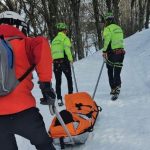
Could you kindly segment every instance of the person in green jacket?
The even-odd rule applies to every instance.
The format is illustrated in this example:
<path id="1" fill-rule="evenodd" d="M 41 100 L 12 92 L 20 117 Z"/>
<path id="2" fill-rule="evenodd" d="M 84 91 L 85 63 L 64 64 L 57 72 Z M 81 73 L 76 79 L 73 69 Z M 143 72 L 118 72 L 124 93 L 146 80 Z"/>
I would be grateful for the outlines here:
<path id="1" fill-rule="evenodd" d="M 121 78 L 120 76 L 123 64 L 124 57 L 125 53 L 124 48 L 124 37 L 123 32 L 120 26 L 115 23 L 115 21 L 114 17 L 112 13 L 107 13 L 105 16 L 104 21 L 105 19 L 105 25 L 103 33 L 104 42 L 104 46 L 102 50 L 104 59 L 105 59 L 107 68 L 108 70 L 108 74 L 109 82 L 111 89 L 110 95 L 111 94 L 113 95 L 117 93 L 118 94 L 120 93 L 121 83 Z"/>
<path id="2" fill-rule="evenodd" d="M 61 92 L 61 84 L 62 78 L 61 80 L 62 73 L 62 71 L 65 75 L 67 79 L 68 87 L 68 94 L 74 93 L 73 92 L 73 85 L 71 72 L 71 68 L 70 63 L 73 63 L 73 59 L 71 51 L 71 42 L 69 38 L 66 35 L 68 31 L 68 26 L 64 23 L 59 23 L 56 25 L 58 32 L 57 36 L 53 39 L 51 46 L 52 52 L 53 63 L 55 79 L 56 79 L 56 92 L 58 101 L 58 105 L 61 106 L 63 105 L 63 102 Z"/>

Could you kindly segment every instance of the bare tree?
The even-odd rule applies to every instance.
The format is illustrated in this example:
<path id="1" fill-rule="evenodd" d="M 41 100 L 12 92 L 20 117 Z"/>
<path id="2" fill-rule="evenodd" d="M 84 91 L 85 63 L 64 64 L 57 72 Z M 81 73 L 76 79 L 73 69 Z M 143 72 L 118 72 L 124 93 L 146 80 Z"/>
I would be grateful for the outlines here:
<path id="1" fill-rule="evenodd" d="M 58 18 L 58 9 L 57 11 L 58 5 L 58 0 L 41 0 L 42 9 L 41 10 L 42 15 L 44 18 L 45 23 L 46 21 L 46 26 L 48 30 L 48 34 L 50 39 L 52 40 L 56 34 L 56 30 L 55 27 L 57 20 L 56 18 Z"/>
<path id="2" fill-rule="evenodd" d="M 78 56 L 78 59 L 80 59 L 84 58 L 84 53 L 82 43 L 82 38 L 80 28 L 80 20 L 79 16 L 80 6 L 80 0 L 71 0 L 71 3 L 70 4 L 73 15 L 73 19 L 74 27 L 75 27 L 74 29 L 75 41 L 74 46 L 78 53 L 77 52 Z"/>
<path id="3" fill-rule="evenodd" d="M 112 0 L 106 0 L 106 3 L 108 11 L 109 12 L 113 11 L 112 10 Z"/>
<path id="4" fill-rule="evenodd" d="M 149 24 L 150 14 L 150 0 L 147 0 L 146 12 L 146 16 L 145 27 L 146 29 L 149 28 Z"/>
<path id="5" fill-rule="evenodd" d="M 113 6 L 113 10 L 115 19 L 118 24 L 119 22 L 119 18 L 120 14 L 119 9 L 119 4 L 120 0 L 112 0 Z"/>
<path id="6" fill-rule="evenodd" d="M 144 25 L 144 20 L 145 10 L 146 4 L 146 0 L 140 1 L 142 0 L 137 1 L 139 2 L 139 31 L 141 31 Z"/>
<path id="7" fill-rule="evenodd" d="M 98 0 L 93 0 L 92 4 L 93 2 L 93 5 L 94 15 L 96 28 L 97 30 L 98 41 L 98 45 L 99 49 L 102 48 L 102 38 L 101 31 L 102 33 L 100 24 L 101 23 L 102 19 L 102 14 L 101 16 L 99 10 L 98 6 L 99 2 L 98 4 Z"/>
<path id="8" fill-rule="evenodd" d="M 128 36 L 134 33 L 139 30 L 140 32 L 143 27 L 147 28 L 149 27 L 150 7 L 150 0 L 94 0 L 90 1 L 84 0 L 41 0 L 4 0 L 0 2 L 0 12 L 7 10 L 9 10 L 17 12 L 25 17 L 25 21 L 30 25 L 30 31 L 29 35 L 32 36 L 42 35 L 47 37 L 51 41 L 56 34 L 56 23 L 61 22 L 66 22 L 69 26 L 69 36 L 72 40 L 75 59 L 82 59 L 86 55 L 88 55 L 91 45 L 95 46 L 98 51 L 102 46 L 102 38 L 101 34 L 102 30 L 101 23 L 101 19 L 104 14 L 109 11 L 113 11 L 116 21 L 121 25 L 125 32 L 125 35 Z"/>

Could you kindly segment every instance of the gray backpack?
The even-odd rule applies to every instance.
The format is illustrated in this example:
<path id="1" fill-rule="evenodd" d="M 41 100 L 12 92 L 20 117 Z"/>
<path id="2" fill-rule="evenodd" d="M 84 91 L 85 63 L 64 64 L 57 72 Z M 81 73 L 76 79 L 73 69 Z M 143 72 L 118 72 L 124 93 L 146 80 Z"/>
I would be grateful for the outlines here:
<path id="1" fill-rule="evenodd" d="M 6 40 L 2 37 L 4 36 L 0 36 L 0 96 L 4 96 L 7 95 L 15 89 L 15 88 L 19 83 L 20 82 L 26 78 L 28 74 L 32 71 L 35 66 L 36 65 L 33 65 L 18 79 L 17 80 L 14 68 L 14 61 L 13 50 L 11 45 L 9 41 L 15 39 L 19 38 L 17 37 L 13 37 Z"/>

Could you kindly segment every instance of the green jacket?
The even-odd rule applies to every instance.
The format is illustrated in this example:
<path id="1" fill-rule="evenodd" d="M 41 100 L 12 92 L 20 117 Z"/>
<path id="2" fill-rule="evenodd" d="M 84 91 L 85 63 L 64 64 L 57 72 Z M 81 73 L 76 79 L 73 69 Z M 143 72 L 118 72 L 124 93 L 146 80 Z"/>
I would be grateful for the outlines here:
<path id="1" fill-rule="evenodd" d="M 123 37 L 124 39 L 123 34 L 123 32 L 120 26 L 119 26 L 115 24 L 112 24 L 104 28 L 103 36 L 104 40 L 104 43 L 103 52 L 109 51 L 110 49 L 113 50 L 120 48 L 124 48 Z"/>
<path id="2" fill-rule="evenodd" d="M 71 52 L 71 42 L 69 38 L 62 32 L 59 32 L 52 42 L 51 47 L 52 53 L 52 57 L 54 60 L 57 59 L 64 58 L 64 54 L 66 54 L 69 61 L 73 61 L 72 55 Z"/>

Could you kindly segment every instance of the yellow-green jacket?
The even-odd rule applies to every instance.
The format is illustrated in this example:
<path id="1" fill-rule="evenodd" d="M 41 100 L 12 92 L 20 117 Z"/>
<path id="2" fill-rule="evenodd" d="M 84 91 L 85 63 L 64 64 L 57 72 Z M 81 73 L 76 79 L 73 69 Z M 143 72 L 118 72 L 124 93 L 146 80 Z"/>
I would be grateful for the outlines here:
<path id="1" fill-rule="evenodd" d="M 119 26 L 115 24 L 112 24 L 104 28 L 103 36 L 104 38 L 104 43 L 103 52 L 106 52 L 110 50 L 110 47 L 112 51 L 113 50 L 120 48 L 124 48 L 123 37 L 124 39 L 123 34 L 123 32 L 120 26 Z"/>
<path id="2" fill-rule="evenodd" d="M 59 32 L 52 42 L 51 47 L 52 52 L 52 56 L 53 60 L 57 59 L 64 58 L 64 54 L 66 54 L 69 61 L 73 61 L 72 55 L 71 52 L 71 42 L 69 38 L 62 32 Z"/>

